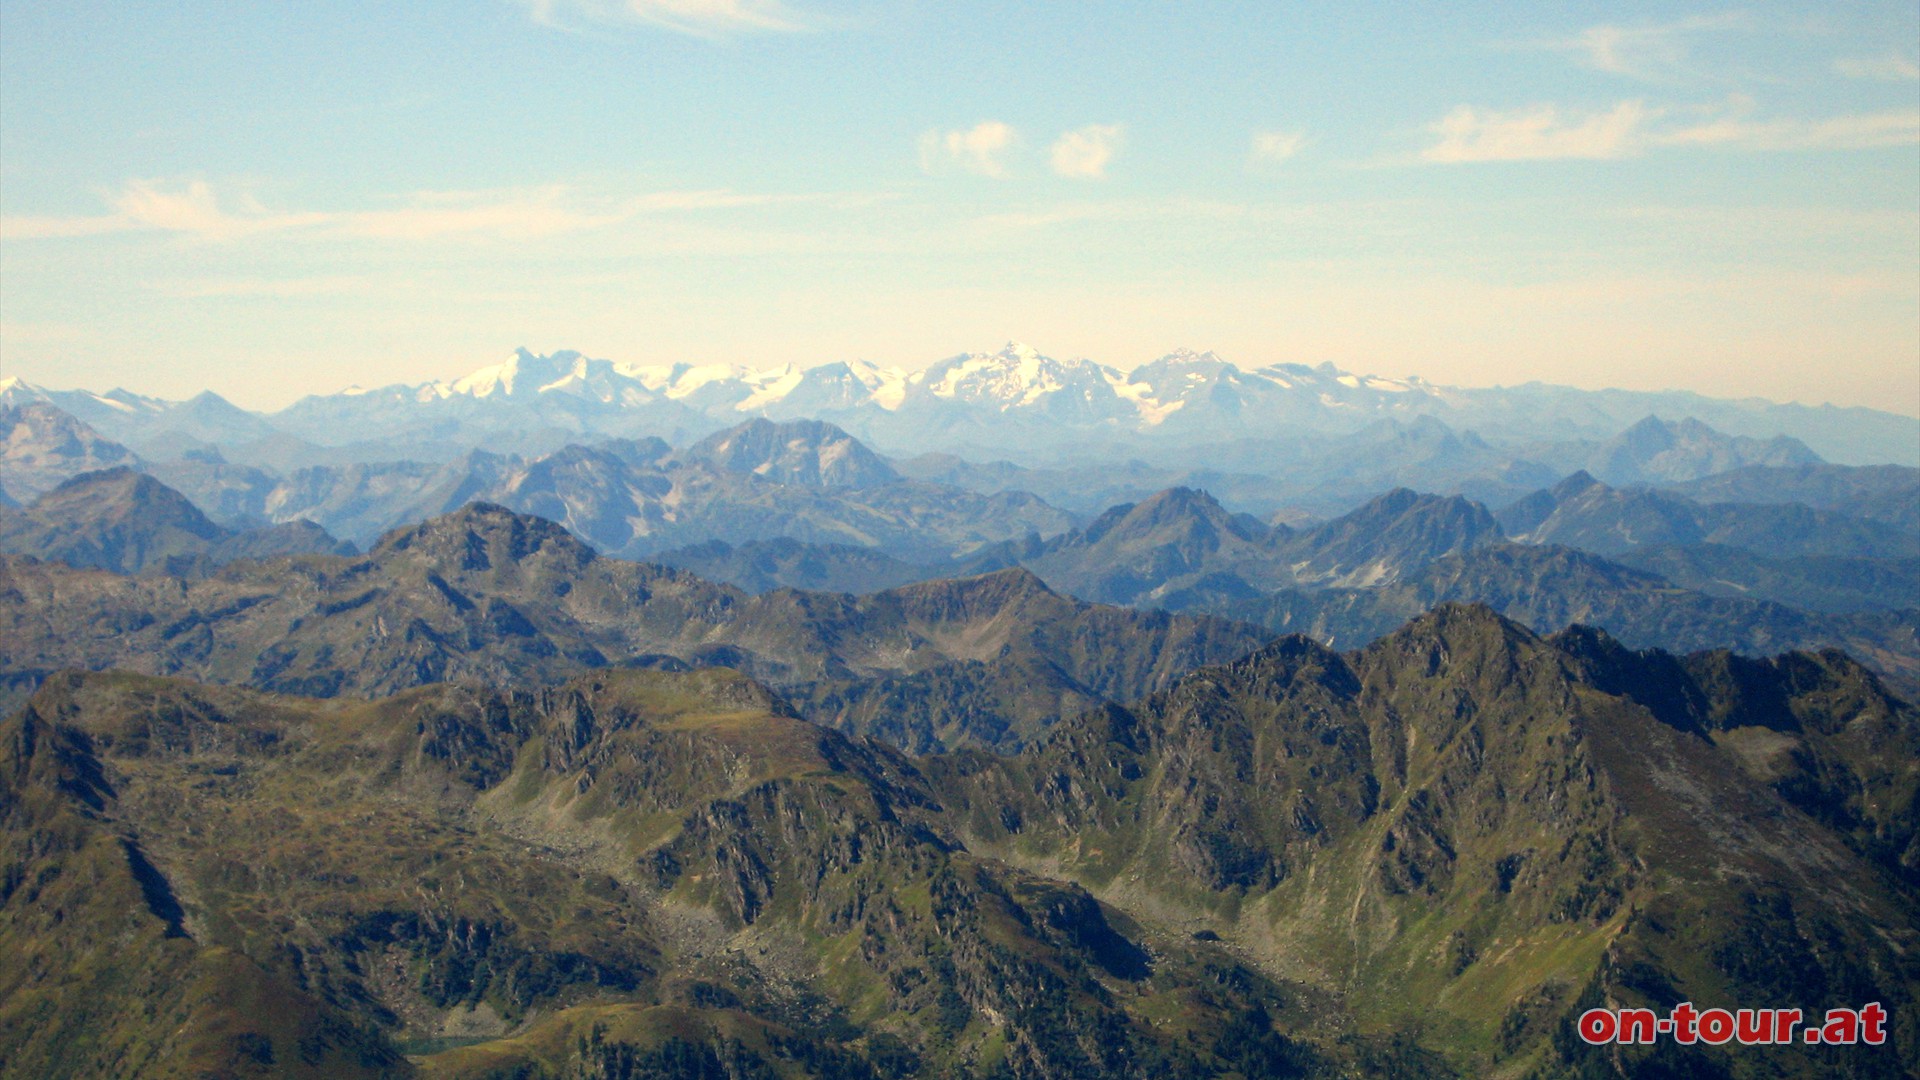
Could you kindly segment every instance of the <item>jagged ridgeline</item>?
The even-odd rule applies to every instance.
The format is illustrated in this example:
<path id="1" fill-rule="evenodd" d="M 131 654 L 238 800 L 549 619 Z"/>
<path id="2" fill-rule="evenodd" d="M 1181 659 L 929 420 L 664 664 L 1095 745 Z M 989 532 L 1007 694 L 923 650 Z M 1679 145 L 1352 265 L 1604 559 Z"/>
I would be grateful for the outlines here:
<path id="1" fill-rule="evenodd" d="M 555 522 L 478 504 L 389 534 L 364 558 L 311 555 L 240 561 L 193 582 L 164 576 L 131 577 L 0 555 L 0 702 L 14 708 L 39 680 L 63 668 L 121 668 L 310 695 L 383 694 L 445 679 L 544 685 L 602 667 L 734 667 L 774 685 L 812 717 L 851 731 L 880 734 L 907 748 L 1022 745 L 1059 717 L 1102 701 L 1140 697 L 1196 666 L 1242 656 L 1269 636 L 1251 625 L 1204 615 L 1172 615 L 1089 604 L 1056 594 L 1027 570 L 1015 568 L 964 580 L 924 582 L 866 596 L 781 590 L 756 596 L 664 567 L 601 557 Z"/>
<path id="2" fill-rule="evenodd" d="M 1123 706 L 1100 706 L 1054 726 L 1017 757 L 976 752 L 921 758 L 805 722 L 774 692 L 736 672 L 604 670 L 537 692 L 427 685 L 378 700 L 301 698 L 124 673 L 53 675 L 0 730 L 0 1057 L 7 1075 L 626 1076 L 666 1077 L 1905 1076 L 1920 1068 L 1920 716 L 1837 652 L 1759 660 L 1630 652 L 1593 630 L 1540 637 L 1482 607 L 1446 606 L 1351 654 L 1290 637 Z M 1887 1047 L 1587 1048 L 1570 1019 L 1593 1004 L 1671 1006 L 1887 1006 L 1893 1028 Z"/>

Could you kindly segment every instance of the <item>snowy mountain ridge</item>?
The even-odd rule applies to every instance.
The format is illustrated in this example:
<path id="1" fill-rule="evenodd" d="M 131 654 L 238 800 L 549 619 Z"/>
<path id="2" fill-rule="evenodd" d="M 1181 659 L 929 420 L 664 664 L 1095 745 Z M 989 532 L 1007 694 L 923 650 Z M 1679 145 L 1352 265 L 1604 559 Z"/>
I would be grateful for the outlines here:
<path id="1" fill-rule="evenodd" d="M 1142 439 L 1161 446 L 1190 446 L 1358 430 L 1371 424 L 1432 421 L 1503 442 L 1612 437 L 1647 416 L 1693 417 L 1732 435 L 1799 438 L 1833 461 L 1914 463 L 1916 420 L 1873 410 L 1712 398 L 1685 391 L 1586 390 L 1533 382 L 1511 387 L 1467 388 L 1295 363 L 1243 368 L 1211 351 L 1179 349 L 1128 370 L 1080 357 L 1057 358 L 1018 341 L 996 351 L 961 353 L 911 371 L 863 360 L 758 368 L 726 363 L 628 363 L 563 350 L 543 355 L 524 348 L 458 378 L 311 395 L 272 415 L 247 414 L 209 393 L 193 407 L 121 391 L 43 390 L 16 377 L 0 380 L 0 406 L 37 401 L 56 405 L 138 451 L 165 434 L 172 454 L 197 441 L 221 446 L 282 433 L 319 446 L 360 445 L 356 454 L 445 453 L 476 445 L 531 451 L 577 437 L 694 439 L 749 418 L 828 420 L 893 454 L 941 450 L 991 458 L 1029 451 L 1087 450 Z"/>

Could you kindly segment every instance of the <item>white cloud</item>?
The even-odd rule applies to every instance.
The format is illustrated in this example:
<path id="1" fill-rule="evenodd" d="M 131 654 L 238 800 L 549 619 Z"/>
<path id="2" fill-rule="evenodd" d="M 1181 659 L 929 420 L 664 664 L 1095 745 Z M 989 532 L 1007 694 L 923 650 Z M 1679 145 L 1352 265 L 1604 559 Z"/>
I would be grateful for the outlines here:
<path id="1" fill-rule="evenodd" d="M 1014 129 L 1001 121 L 984 121 L 967 130 L 929 131 L 920 136 L 920 165 L 925 172 L 935 173 L 950 164 L 983 176 L 1002 178 L 1008 174 L 1004 158 L 1016 140 Z"/>
<path id="2" fill-rule="evenodd" d="M 1920 109 L 1843 116 L 1821 120 L 1753 120 L 1736 114 L 1657 134 L 1653 141 L 1669 145 L 1725 145 L 1754 150 L 1790 151 L 1870 149 L 1920 144 Z"/>
<path id="3" fill-rule="evenodd" d="M 1573 37 L 1532 43 L 1532 47 L 1575 53 L 1583 66 L 1607 73 L 1649 81 L 1670 81 L 1699 76 L 1688 64 L 1688 37 L 1699 33 L 1740 29 L 1750 24 L 1743 13 L 1733 12 L 1716 15 L 1697 16 L 1663 24 L 1644 24 L 1636 26 L 1604 25 L 1589 27 Z"/>
<path id="4" fill-rule="evenodd" d="M 331 215 L 320 213 L 273 213 L 248 198 L 239 214 L 223 209 L 207 182 L 195 180 L 179 191 L 166 191 L 152 181 L 132 181 L 111 201 L 118 217 L 130 229 L 146 229 L 191 234 L 213 240 L 228 240 L 252 234 L 304 228 L 327 223 Z"/>
<path id="5" fill-rule="evenodd" d="M 1100 179 L 1105 177 L 1107 167 L 1123 140 L 1124 130 L 1120 124 L 1094 124 L 1061 134 L 1050 149 L 1052 169 L 1061 177 Z"/>
<path id="6" fill-rule="evenodd" d="M 1562 159 L 1604 160 L 1635 156 L 1651 148 L 1693 146 L 1768 151 L 1864 150 L 1920 144 L 1920 110 L 1899 110 L 1812 119 L 1755 119 L 1752 100 L 1736 94 L 1721 105 L 1681 110 L 1652 109 L 1637 101 L 1621 102 L 1607 112 L 1565 117 L 1553 104 L 1508 112 L 1488 111 L 1462 105 L 1427 129 L 1439 138 L 1418 155 L 1426 162 L 1449 163 Z"/>
<path id="7" fill-rule="evenodd" d="M 1421 153 L 1423 161 L 1445 163 L 1561 159 L 1611 159 L 1629 156 L 1638 151 L 1641 125 L 1656 114 L 1639 101 L 1626 101 L 1603 113 L 1563 118 L 1555 105 L 1542 105 L 1506 112 L 1480 110 L 1462 105 L 1428 128 L 1440 139 Z"/>
<path id="8" fill-rule="evenodd" d="M 1269 131 L 1255 133 L 1252 139 L 1250 155 L 1254 161 L 1277 162 L 1292 158 L 1306 142 L 1304 132 Z"/>
<path id="9" fill-rule="evenodd" d="M 1920 80 L 1920 63 L 1898 53 L 1890 53 L 1880 57 L 1870 58 L 1843 58 L 1835 61 L 1834 68 L 1838 73 L 1849 78 L 1885 81 L 1911 81 Z"/>
<path id="10" fill-rule="evenodd" d="M 247 212 L 235 213 L 222 207 L 208 183 L 196 180 L 171 190 L 154 181 L 131 181 L 108 200 L 111 214 L 58 217 L 36 216 L 11 216 L 0 220 L 0 236 L 9 239 L 59 238 L 137 231 L 156 231 L 188 234 L 211 240 L 228 240 L 255 233 L 278 231 L 319 223 L 328 215 L 270 213 L 250 202 Z"/>
<path id="11" fill-rule="evenodd" d="M 176 188 L 145 180 L 130 182 L 109 199 L 110 214 L 64 217 L 7 217 L 0 220 L 0 236 L 9 239 L 44 239 L 133 232 L 164 232 L 211 242 L 225 242 L 269 234 L 339 238 L 414 241 L 464 236 L 528 239 L 609 226 L 646 214 L 759 205 L 782 200 L 775 196 L 742 195 L 723 191 L 668 191 L 611 200 L 586 200 L 564 185 L 486 192 L 416 193 L 395 209 L 344 211 L 273 211 L 247 195 L 223 203 L 208 183 L 196 179 Z"/>
<path id="12" fill-rule="evenodd" d="M 606 24 L 643 23 L 702 37 L 718 37 L 737 32 L 792 32 L 812 29 L 812 23 L 777 0 L 525 0 L 535 22 L 564 29 L 586 22 Z"/>

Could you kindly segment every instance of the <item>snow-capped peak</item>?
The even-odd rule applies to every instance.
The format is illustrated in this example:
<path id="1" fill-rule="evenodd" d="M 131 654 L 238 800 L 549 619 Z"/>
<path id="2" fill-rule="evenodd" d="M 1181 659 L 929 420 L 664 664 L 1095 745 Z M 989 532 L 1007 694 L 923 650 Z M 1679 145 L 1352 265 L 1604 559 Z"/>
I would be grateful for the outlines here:
<path id="1" fill-rule="evenodd" d="M 743 380 L 752 391 L 735 406 L 736 410 L 745 412 L 757 410 L 784 399 L 798 386 L 804 375 L 803 371 L 790 363 L 781 368 L 751 373 Z"/>
<path id="2" fill-rule="evenodd" d="M 1111 383 L 1118 373 L 1085 359 L 1059 360 L 1018 342 L 1012 342 L 995 354 L 967 353 L 941 361 L 907 377 L 907 397 L 926 396 L 942 400 L 985 406 L 1002 412 L 1045 404 L 1049 412 L 1064 409 L 1081 416 L 1109 416 L 1116 401 Z"/>
<path id="3" fill-rule="evenodd" d="M 893 367 L 883 367 L 867 360 L 855 360 L 845 364 L 851 375 L 865 387 L 872 402 L 880 408 L 891 411 L 898 408 L 904 400 L 908 375 L 904 371 Z"/>
<path id="4" fill-rule="evenodd" d="M 51 403 L 51 398 L 44 390 L 16 376 L 11 376 L 0 380 L 0 406 L 18 406 L 30 403 Z"/>
<path id="5" fill-rule="evenodd" d="M 565 377 L 576 359 L 582 359 L 578 353 L 565 351 L 548 356 L 535 355 L 523 347 L 518 349 L 503 363 L 485 367 L 445 385 L 449 393 L 481 398 L 508 396 L 538 390 Z"/>
<path id="6" fill-rule="evenodd" d="M 607 360 L 590 358 L 572 349 L 541 356 L 521 347 L 503 363 L 486 367 L 453 381 L 426 384 L 414 396 L 422 402 L 459 395 L 481 400 L 516 400 L 539 395 L 559 393 L 620 405 L 642 404 L 656 399 L 653 391 L 628 370 Z"/>
<path id="7" fill-rule="evenodd" d="M 1160 358 L 1157 362 L 1171 365 L 1178 364 L 1187 365 L 1204 364 L 1209 365 L 1226 363 L 1219 355 L 1211 350 L 1200 351 L 1185 347 L 1178 347 Z"/>

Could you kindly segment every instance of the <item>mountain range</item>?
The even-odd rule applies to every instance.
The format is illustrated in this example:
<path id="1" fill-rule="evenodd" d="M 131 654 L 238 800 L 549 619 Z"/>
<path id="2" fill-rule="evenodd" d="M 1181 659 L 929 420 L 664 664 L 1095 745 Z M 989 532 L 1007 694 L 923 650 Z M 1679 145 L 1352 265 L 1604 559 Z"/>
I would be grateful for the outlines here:
<path id="1" fill-rule="evenodd" d="M 760 372 L 519 354 L 460 380 L 321 396 L 260 416 L 206 393 L 184 402 L 0 384 L 0 1079 L 115 1075 L 816 1080 L 1491 1076 L 1511 1080 L 1920 1075 L 1920 504 L 1920 424 L 1881 413 L 1546 387 L 1470 390 L 1285 365 L 1245 371 L 1212 354 L 1177 353 L 1126 372 L 1015 346 L 900 373 L 862 362 Z M 1587 1046 L 1574 1020 L 1593 1005 L 1669 1007 L 1885 1007 L 1887 1046 Z"/>
<path id="2" fill-rule="evenodd" d="M 1894 504 L 1915 473 L 1818 465 L 1830 510 L 1783 502 L 1700 502 L 1667 490 L 1611 487 L 1582 472 L 1493 511 L 1465 498 L 1394 490 L 1328 522 L 1285 524 L 1230 512 L 1208 493 L 1178 487 L 1111 508 L 1084 524 L 1030 496 L 1005 491 L 989 495 L 911 479 L 831 424 L 754 420 L 677 453 L 657 439 L 568 448 L 535 461 L 476 452 L 449 466 L 315 466 L 280 484 L 240 487 L 230 466 L 203 460 L 154 470 L 185 477 L 231 510 L 250 491 L 230 521 L 264 526 L 269 510 L 285 524 L 226 532 L 160 483 L 123 469 L 81 476 L 22 511 L 0 511 L 0 550 L 132 572 L 171 556 L 175 573 L 191 575 L 238 556 L 339 550 L 315 516 L 372 545 L 383 532 L 485 499 L 559 523 L 603 552 L 653 559 L 758 592 L 784 587 L 861 593 L 1024 566 L 1055 590 L 1098 603 L 1225 613 L 1276 630 L 1309 629 L 1326 641 L 1363 642 L 1442 600 L 1485 602 L 1543 631 L 1574 620 L 1595 621 L 1636 645 L 1682 649 L 1846 646 L 1903 687 L 1920 672 L 1912 611 L 1920 605 L 1920 534 L 1869 516 Z M 1528 551 L 1479 553 L 1509 543 L 1578 550 L 1582 561 Z M 1803 485 L 1807 467 L 1780 466 L 1742 472 Z M 1447 562 L 1448 584 L 1420 576 Z"/>
<path id="3" fill-rule="evenodd" d="M 925 582 L 862 597 L 781 590 L 754 596 L 663 567 L 604 558 L 551 521 L 479 504 L 388 534 L 364 557 L 304 555 L 238 562 L 191 581 L 154 574 L 131 577 L 0 555 L 0 676 L 14 705 L 41 680 L 64 668 L 118 668 L 308 694 L 384 694 L 449 678 L 547 684 L 604 666 L 732 666 L 781 688 L 823 722 L 862 733 L 881 733 L 910 748 L 1022 744 L 1059 715 L 1093 703 L 1143 694 L 1194 666 L 1238 656 L 1264 639 L 1261 631 L 1225 620 L 1093 605 L 1058 595 L 1021 568 L 961 580 Z"/>
<path id="4" fill-rule="evenodd" d="M 547 689 L 428 685 L 378 700 L 302 698 L 124 673 L 53 676 L 0 729 L 0 1067 L 9 1075 L 877 1077 L 1687 1076 L 1911 1075 L 1920 1005 L 1915 881 L 1920 717 L 1837 653 L 1758 660 L 1632 652 L 1588 629 L 1541 638 L 1481 607 L 1444 606 L 1355 653 L 1289 637 L 1134 701 L 1078 713 L 1022 754 L 917 757 L 806 723 L 774 692 L 734 672 L 599 671 Z M 1811 1013 L 1873 1000 L 1893 1017 L 1887 1047 L 1587 1047 L 1571 1033 L 1589 1007 L 1792 1002 Z"/>
<path id="5" fill-rule="evenodd" d="M 910 749 L 1021 746 L 1062 712 L 1143 691 L 1193 665 L 1237 654 L 1268 633 L 1305 633 L 1326 644 L 1362 645 L 1441 602 L 1480 602 L 1542 632 L 1576 622 L 1604 627 L 1632 646 L 1769 652 L 1843 647 L 1901 689 L 1920 687 L 1920 608 L 1898 604 L 1915 593 L 1916 559 L 1772 559 L 1724 548 L 1653 548 L 1649 557 L 1706 559 L 1749 587 L 1689 588 L 1649 571 L 1566 546 L 1507 542 L 1487 510 L 1464 500 L 1396 491 L 1338 520 L 1298 532 L 1231 517 L 1202 492 L 1176 491 L 1053 540 L 991 549 L 967 562 L 920 568 L 858 548 L 819 548 L 790 541 L 756 569 L 773 588 L 755 595 L 662 566 L 606 558 L 549 520 L 479 503 L 388 534 L 363 558 L 295 555 L 212 570 L 190 563 L 193 580 L 117 576 L 16 557 L 0 565 L 9 606 L 0 612 L 0 638 L 13 644 L 1 673 L 16 698 L 60 667 L 118 667 L 305 693 L 385 693 L 439 679 L 501 677 L 540 684 L 608 664 L 731 665 L 777 686 L 823 723 L 891 739 Z M 795 591 L 786 575 L 836 578 L 868 595 Z M 1841 597 L 1811 610 L 1764 597 L 1771 591 Z M 712 546 L 679 556 L 708 572 L 729 562 Z M 876 592 L 867 572 L 892 586 Z M 1862 581 L 1889 585 L 1871 596 Z"/>
<path id="6" fill-rule="evenodd" d="M 1077 514 L 1092 517 L 1120 502 L 1139 502 L 1171 487 L 1199 487 L 1277 521 L 1300 521 L 1307 506 L 1343 514 L 1365 498 L 1398 487 L 1462 494 L 1501 509 L 1566 476 L 1540 461 L 1521 461 L 1426 418 L 1405 429 L 1392 420 L 1270 462 L 1265 474 L 1155 468 L 1141 464 L 1080 469 L 979 466 L 940 454 L 890 462 L 831 423 L 751 420 L 676 450 L 660 438 L 609 439 L 530 457 L 474 447 L 449 460 L 300 465 L 284 470 L 234 459 L 210 445 L 164 460 L 146 460 L 55 408 L 41 403 L 0 409 L 0 427 L 9 437 L 0 458 L 0 489 L 14 488 L 21 502 L 74 475 L 115 463 L 139 467 L 181 491 L 223 524 L 308 520 L 364 546 L 392 527 L 481 498 L 563 520 L 604 550 L 642 556 L 714 539 L 733 544 L 780 537 L 877 547 L 919 562 L 964 554 L 983 543 L 1065 532 Z M 1863 470 L 1811 462 L 1804 447 L 1719 434 L 1690 421 L 1673 423 L 1647 418 L 1605 446 L 1560 456 L 1605 467 L 1618 485 L 1656 472 L 1691 476 L 1736 461 L 1755 478 L 1756 502 L 1793 502 L 1787 494 L 1764 494 L 1767 477 L 1827 476 L 1827 484 L 1879 485 L 1865 503 L 1832 508 L 1904 528 L 1920 473 L 1889 466 Z M 1826 490 L 1821 505 L 1846 496 Z M 1783 458 L 1801 465 L 1756 464 Z"/>
<path id="7" fill-rule="evenodd" d="M 333 450 L 332 460 L 445 459 L 480 445 L 506 452 L 540 455 L 570 441 L 655 436 L 679 445 L 752 417 L 828 420 L 883 449 L 909 454 L 940 450 L 975 456 L 1128 457 L 1125 447 L 1165 463 L 1192 463 L 1203 446 L 1269 440 L 1278 432 L 1336 435 L 1388 420 L 1403 425 L 1431 419 L 1506 446 L 1591 439 L 1601 475 L 1623 482 L 1686 479 L 1743 464 L 1793 464 L 1819 460 L 1920 465 L 1913 419 L 1876 411 L 1724 400 L 1677 392 L 1586 391 L 1534 383 L 1512 388 L 1465 388 L 1342 372 L 1331 365 L 1276 364 L 1246 371 L 1210 352 L 1177 351 L 1128 371 L 1082 359 L 1056 359 L 1017 342 L 995 353 L 962 353 L 911 372 L 860 361 L 760 370 L 720 365 L 633 366 L 565 351 L 542 355 L 525 350 L 459 379 L 310 396 L 270 415 L 248 414 L 208 391 L 179 404 L 125 392 L 46 391 L 15 378 L 0 380 L 0 406 L 52 403 L 148 457 L 176 456 L 193 446 L 246 447 L 256 461 L 286 465 L 293 441 Z M 1703 472 L 1688 464 L 1699 431 L 1646 432 L 1613 446 L 1632 425 L 1650 415 L 1687 418 L 1747 440 L 1740 453 Z M 1603 459 L 1615 451 L 1652 470 L 1643 476 L 1615 475 Z"/>

